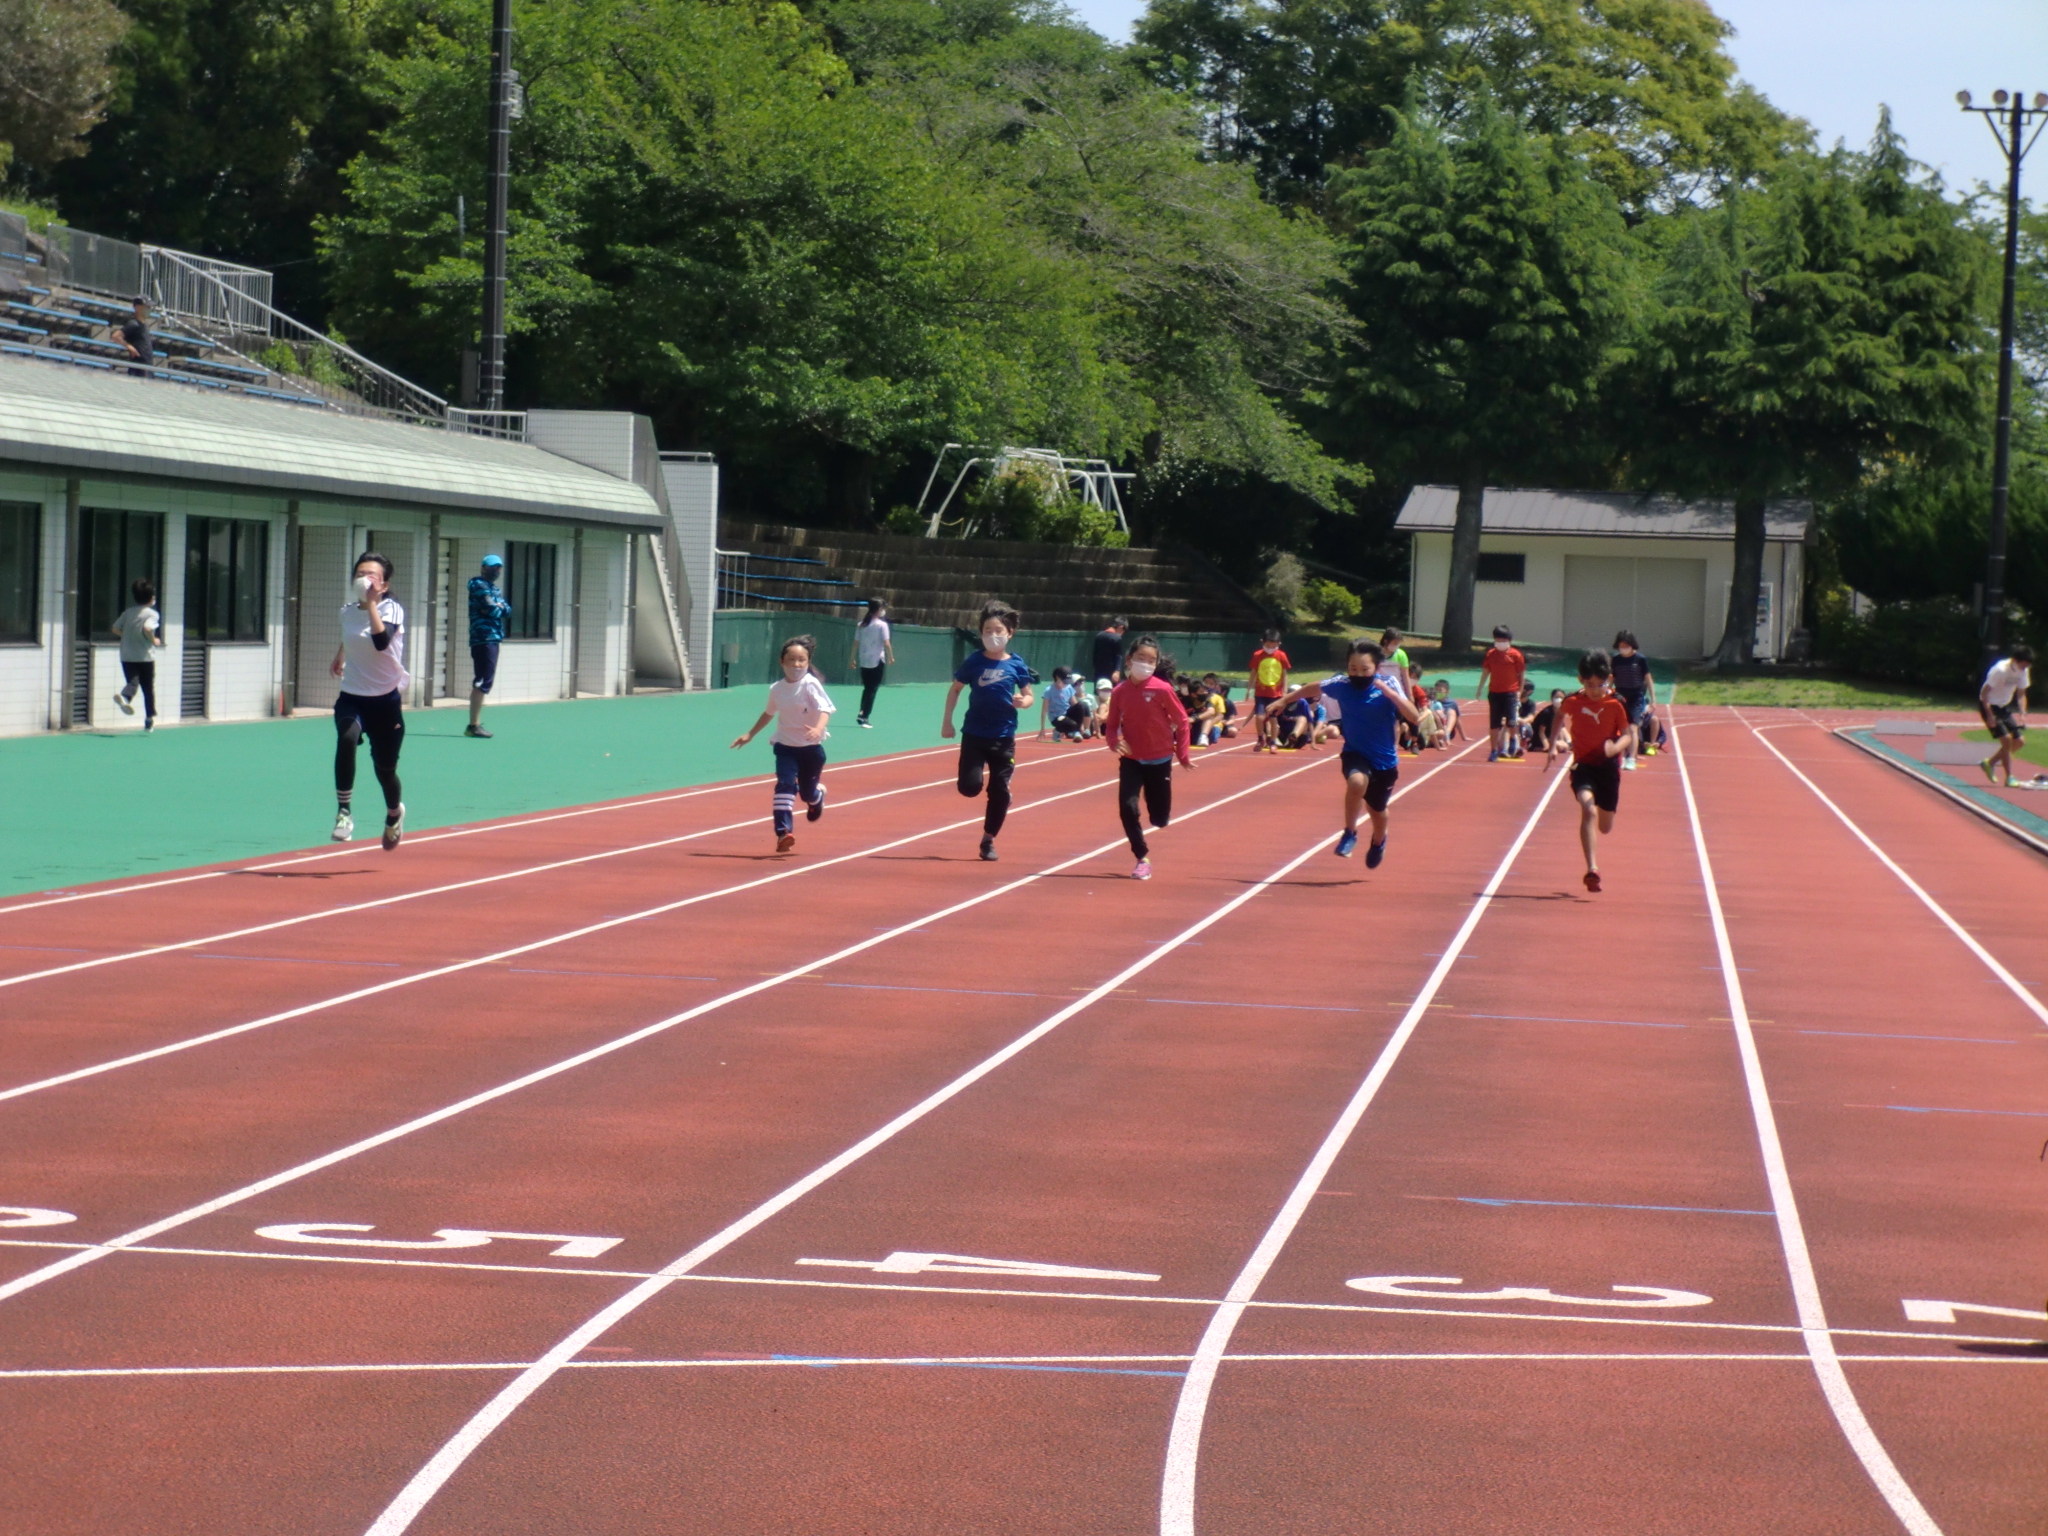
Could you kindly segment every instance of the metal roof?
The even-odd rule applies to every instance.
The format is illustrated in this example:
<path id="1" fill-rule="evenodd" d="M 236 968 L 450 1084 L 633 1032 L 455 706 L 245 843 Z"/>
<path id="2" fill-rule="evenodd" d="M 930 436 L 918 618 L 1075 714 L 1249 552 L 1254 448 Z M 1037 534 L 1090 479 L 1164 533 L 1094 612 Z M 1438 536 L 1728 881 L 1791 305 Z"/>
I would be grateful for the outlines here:
<path id="1" fill-rule="evenodd" d="M 525 443 L 258 399 L 34 361 L 0 359 L 0 459 L 90 473 L 133 475 L 255 488 L 306 498 L 333 496 L 384 503 L 648 528 L 662 526 L 660 509 L 645 488 Z"/>
<path id="2" fill-rule="evenodd" d="M 1733 539 L 1734 515 L 1732 501 L 1685 501 L 1669 495 L 1586 491 L 1529 490 L 1488 488 L 1484 493 L 1482 529 L 1488 533 L 1553 534 L 1636 537 Z M 1457 496 L 1456 486 L 1418 485 L 1412 489 L 1394 525 L 1402 531 L 1449 531 L 1454 527 Z M 1766 535 L 1771 540 L 1802 542 L 1813 512 L 1809 501 L 1773 500 L 1766 504 Z"/>

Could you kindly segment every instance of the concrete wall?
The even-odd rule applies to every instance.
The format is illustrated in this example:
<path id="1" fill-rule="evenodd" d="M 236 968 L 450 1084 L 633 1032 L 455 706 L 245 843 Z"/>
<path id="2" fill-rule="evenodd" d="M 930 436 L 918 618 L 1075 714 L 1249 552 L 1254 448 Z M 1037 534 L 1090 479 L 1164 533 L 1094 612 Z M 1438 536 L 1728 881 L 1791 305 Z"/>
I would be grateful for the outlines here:
<path id="1" fill-rule="evenodd" d="M 682 590 L 680 618 L 689 654 L 692 688 L 713 687 L 713 627 L 716 604 L 716 543 L 718 512 L 719 473 L 717 464 L 707 456 L 702 459 L 665 459 L 662 463 L 681 568 L 675 575 Z"/>
<path id="2" fill-rule="evenodd" d="M 1484 534 L 1481 552 L 1523 553 L 1526 579 L 1520 585 L 1480 581 L 1475 588 L 1474 632 L 1482 638 L 1497 624 L 1507 624 L 1521 643 L 1549 646 L 1584 644 L 1597 634 L 1605 642 L 1617 628 L 1633 628 L 1640 634 L 1665 628 L 1668 616 L 1654 609 L 1656 583 L 1644 581 L 1641 611 L 1624 611 L 1617 591 L 1610 618 L 1593 615 L 1590 633 L 1574 639 L 1567 621 L 1567 592 L 1572 560 L 1682 561 L 1699 563 L 1700 617 L 1695 644 L 1664 646 L 1668 659 L 1689 660 L 1709 654 L 1718 644 L 1724 627 L 1733 560 L 1733 540 L 1506 534 Z M 1767 544 L 1763 575 L 1770 612 L 1759 624 L 1757 655 L 1768 658 L 1782 654 L 1786 638 L 1797 623 L 1803 592 L 1803 549 L 1797 544 L 1774 540 Z M 1438 633 L 1448 588 L 1451 535 L 1427 531 L 1413 535 L 1410 629 L 1429 634 Z M 1587 628 L 1588 616 L 1582 608 L 1573 615 L 1577 628 Z M 1645 650 L 1656 650 L 1646 637 Z"/>

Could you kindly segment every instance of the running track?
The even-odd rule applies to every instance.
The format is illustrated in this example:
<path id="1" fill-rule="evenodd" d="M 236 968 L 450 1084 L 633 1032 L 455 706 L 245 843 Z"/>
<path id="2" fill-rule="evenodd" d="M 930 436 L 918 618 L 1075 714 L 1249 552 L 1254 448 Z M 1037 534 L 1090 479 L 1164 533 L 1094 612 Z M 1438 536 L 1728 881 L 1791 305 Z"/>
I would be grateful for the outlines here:
<path id="1" fill-rule="evenodd" d="M 1331 761 L 1213 752 L 1185 779 L 1149 885 L 1130 882 L 1101 753 L 1027 747 L 1000 865 L 975 859 L 978 811 L 952 793 L 948 751 L 833 768 L 831 810 L 789 859 L 767 854 L 762 780 L 352 849 L 0 903 L 0 1396 L 10 1532 L 1204 1532 L 2039 1532 L 2048 1504 L 2038 1465 L 2048 1081 L 2048 873 L 2039 858 L 1791 713 L 1680 709 L 1682 748 L 1628 778 L 1600 898 L 1579 891 L 1572 807 L 1534 768 L 1408 759 L 1385 867 L 1327 857 L 1338 785 Z"/>

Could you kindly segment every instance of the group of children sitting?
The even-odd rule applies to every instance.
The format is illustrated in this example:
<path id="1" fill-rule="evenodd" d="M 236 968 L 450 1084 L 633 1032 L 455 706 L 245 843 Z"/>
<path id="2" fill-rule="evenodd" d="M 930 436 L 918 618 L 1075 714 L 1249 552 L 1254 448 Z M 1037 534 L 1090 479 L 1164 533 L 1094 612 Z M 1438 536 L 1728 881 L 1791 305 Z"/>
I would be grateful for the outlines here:
<path id="1" fill-rule="evenodd" d="M 1110 691 L 1099 686 L 1091 693 L 1087 680 L 1064 665 L 1053 669 L 1052 684 L 1043 690 L 1039 737 L 1074 742 L 1087 741 L 1102 734 L 1107 717 Z M 1238 734 L 1239 726 L 1230 688 L 1214 671 L 1197 678 L 1175 675 L 1169 662 L 1162 665 L 1158 675 L 1172 686 L 1189 719 L 1191 746 L 1204 747 Z"/>

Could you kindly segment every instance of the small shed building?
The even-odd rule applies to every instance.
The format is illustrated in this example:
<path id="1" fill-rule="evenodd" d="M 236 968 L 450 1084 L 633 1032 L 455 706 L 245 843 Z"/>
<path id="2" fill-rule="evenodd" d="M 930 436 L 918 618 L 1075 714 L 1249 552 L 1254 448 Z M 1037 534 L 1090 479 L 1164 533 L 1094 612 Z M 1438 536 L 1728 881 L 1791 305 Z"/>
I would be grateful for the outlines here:
<path id="1" fill-rule="evenodd" d="M 1698 659 L 1717 647 L 1725 623 L 1734 552 L 1733 503 L 1627 493 L 1488 488 L 1483 495 L 1483 531 L 1473 617 L 1478 635 L 1505 623 L 1523 643 L 1580 648 L 1610 645 L 1617 630 L 1632 629 L 1646 654 L 1672 660 Z M 1811 506 L 1805 501 L 1781 500 L 1766 506 L 1766 545 L 1755 652 L 1760 659 L 1782 656 L 1801 609 Z M 1422 485 L 1412 489 L 1396 521 L 1397 530 L 1412 533 L 1410 626 L 1420 633 L 1435 633 L 1445 606 L 1457 496 L 1454 486 Z"/>

